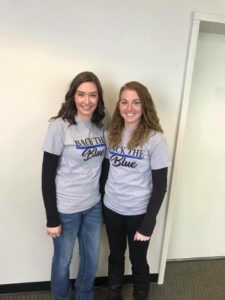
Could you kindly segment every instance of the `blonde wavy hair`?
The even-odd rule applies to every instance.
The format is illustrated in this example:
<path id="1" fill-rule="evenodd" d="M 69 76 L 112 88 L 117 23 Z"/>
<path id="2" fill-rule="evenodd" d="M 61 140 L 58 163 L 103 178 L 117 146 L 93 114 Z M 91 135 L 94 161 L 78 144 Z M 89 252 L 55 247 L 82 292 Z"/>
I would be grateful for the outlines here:
<path id="1" fill-rule="evenodd" d="M 155 131 L 159 132 L 163 132 L 152 98 L 148 90 L 145 86 L 140 83 L 135 81 L 132 81 L 127 83 L 121 87 L 119 95 L 119 99 L 116 105 L 116 108 L 113 115 L 111 123 L 108 130 L 108 141 L 110 145 L 114 147 L 119 145 L 121 141 L 121 137 L 122 131 L 124 127 L 124 120 L 120 113 L 119 108 L 121 97 L 122 92 L 126 90 L 131 90 L 136 91 L 140 99 L 142 106 L 142 115 L 140 121 L 138 125 L 133 132 L 127 146 L 130 150 L 138 146 L 142 146 L 147 140 L 150 135 L 155 133 Z"/>

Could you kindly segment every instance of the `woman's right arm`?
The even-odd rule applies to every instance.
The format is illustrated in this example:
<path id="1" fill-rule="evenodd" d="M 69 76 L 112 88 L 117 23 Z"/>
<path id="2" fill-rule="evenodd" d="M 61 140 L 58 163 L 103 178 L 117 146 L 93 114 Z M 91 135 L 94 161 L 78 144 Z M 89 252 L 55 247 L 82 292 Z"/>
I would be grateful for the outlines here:
<path id="1" fill-rule="evenodd" d="M 60 156 L 46 152 L 45 151 L 43 156 L 42 173 L 42 191 L 45 208 L 46 212 L 47 220 L 47 233 L 51 236 L 56 237 L 60 235 L 61 231 L 61 227 L 58 215 L 56 200 L 56 187 L 55 182 L 56 174 Z"/>

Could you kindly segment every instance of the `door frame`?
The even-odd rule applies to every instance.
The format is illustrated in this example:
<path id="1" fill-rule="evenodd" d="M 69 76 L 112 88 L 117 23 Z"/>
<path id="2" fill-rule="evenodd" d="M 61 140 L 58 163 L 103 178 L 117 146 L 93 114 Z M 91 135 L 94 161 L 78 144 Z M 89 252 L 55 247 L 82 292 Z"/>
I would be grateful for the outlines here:
<path id="1" fill-rule="evenodd" d="M 216 15 L 205 13 L 198 12 L 194 12 L 192 18 L 192 25 L 190 33 L 189 46 L 186 62 L 182 95 L 180 112 L 179 117 L 179 121 L 175 145 L 175 152 L 172 170 L 171 175 L 170 187 L 168 191 L 168 204 L 166 214 L 165 228 L 164 233 L 160 263 L 159 269 L 158 284 L 163 284 L 167 259 L 169 243 L 171 231 L 173 220 L 173 213 L 176 206 L 175 196 L 177 183 L 179 176 L 181 168 L 182 158 L 182 151 L 187 115 L 188 111 L 192 80 L 193 72 L 195 61 L 197 45 L 198 44 L 199 32 L 217 33 L 225 34 L 225 16 L 221 15 Z"/>

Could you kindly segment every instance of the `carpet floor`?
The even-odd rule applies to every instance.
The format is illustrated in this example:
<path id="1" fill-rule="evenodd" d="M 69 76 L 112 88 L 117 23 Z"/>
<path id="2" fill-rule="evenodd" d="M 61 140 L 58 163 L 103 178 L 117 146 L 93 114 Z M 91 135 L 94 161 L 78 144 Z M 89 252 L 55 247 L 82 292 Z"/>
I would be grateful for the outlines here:
<path id="1" fill-rule="evenodd" d="M 216 259 L 218 260 L 178 261 L 168 262 L 166 267 L 165 280 L 163 285 L 151 284 L 151 290 L 149 299 L 154 300 L 225 300 L 225 259 Z M 33 292 L 31 293 L 9 294 L 0 294 L 0 300 L 51 300 L 50 292 Z M 95 300 L 107 300 L 107 287 L 95 287 Z M 132 285 L 128 284 L 124 285 L 123 292 L 124 300 L 132 300 Z"/>

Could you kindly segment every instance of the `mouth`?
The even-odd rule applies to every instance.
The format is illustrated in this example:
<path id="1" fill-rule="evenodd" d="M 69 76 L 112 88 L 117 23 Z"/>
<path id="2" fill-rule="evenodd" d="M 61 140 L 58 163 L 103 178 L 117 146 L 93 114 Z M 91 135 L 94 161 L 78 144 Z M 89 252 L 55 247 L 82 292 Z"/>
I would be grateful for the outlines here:
<path id="1" fill-rule="evenodd" d="M 134 113 L 126 113 L 127 116 L 130 117 L 134 116 L 136 114 Z"/>
<path id="2" fill-rule="evenodd" d="M 92 106 L 88 105 L 89 106 L 85 105 L 80 106 L 83 108 L 81 109 L 88 111 L 92 109 Z"/>

